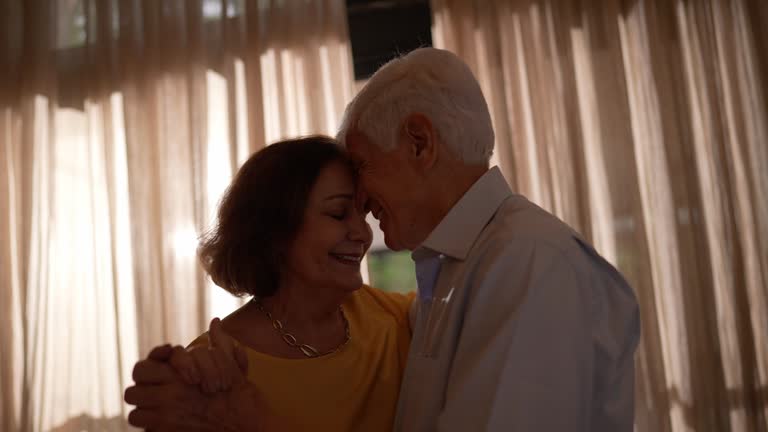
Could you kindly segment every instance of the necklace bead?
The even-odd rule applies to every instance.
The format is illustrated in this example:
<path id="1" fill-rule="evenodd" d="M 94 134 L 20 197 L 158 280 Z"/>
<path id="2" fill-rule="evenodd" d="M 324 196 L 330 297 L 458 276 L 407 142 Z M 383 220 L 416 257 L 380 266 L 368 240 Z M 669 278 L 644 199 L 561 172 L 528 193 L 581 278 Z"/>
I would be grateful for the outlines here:
<path id="1" fill-rule="evenodd" d="M 341 306 L 338 307 L 345 327 L 345 340 L 337 347 L 326 352 L 322 353 L 314 347 L 307 344 L 299 343 L 296 337 L 287 331 L 285 329 L 281 321 L 273 317 L 271 313 L 264 308 L 263 304 L 259 301 L 254 299 L 254 302 L 259 310 L 262 311 L 271 322 L 272 327 L 279 333 L 283 341 L 289 346 L 298 350 L 307 357 L 312 358 L 332 354 L 337 352 L 347 345 L 351 338 L 349 324 L 347 319 Z"/>

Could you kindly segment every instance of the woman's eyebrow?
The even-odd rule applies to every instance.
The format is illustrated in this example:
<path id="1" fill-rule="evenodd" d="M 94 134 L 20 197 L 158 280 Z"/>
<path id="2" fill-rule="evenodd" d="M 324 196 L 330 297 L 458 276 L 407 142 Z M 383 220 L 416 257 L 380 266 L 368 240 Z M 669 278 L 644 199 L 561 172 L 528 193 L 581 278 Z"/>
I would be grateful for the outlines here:
<path id="1" fill-rule="evenodd" d="M 326 201 L 337 199 L 344 199 L 353 200 L 353 194 L 343 193 L 339 193 L 341 194 L 336 194 L 326 197 L 325 200 Z"/>

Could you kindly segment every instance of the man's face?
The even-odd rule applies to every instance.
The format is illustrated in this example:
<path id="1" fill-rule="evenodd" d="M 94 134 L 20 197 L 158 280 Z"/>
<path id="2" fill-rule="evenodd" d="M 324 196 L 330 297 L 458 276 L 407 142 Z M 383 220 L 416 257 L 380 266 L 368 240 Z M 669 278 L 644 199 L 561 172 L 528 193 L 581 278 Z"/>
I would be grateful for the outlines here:
<path id="1" fill-rule="evenodd" d="M 416 249 L 423 240 L 417 229 L 417 220 L 420 185 L 416 174 L 409 160 L 407 144 L 401 143 L 393 150 L 385 152 L 363 134 L 351 129 L 346 138 L 347 149 L 358 171 L 359 204 L 366 207 L 379 222 L 380 228 L 384 233 L 386 246 L 393 250 Z"/>

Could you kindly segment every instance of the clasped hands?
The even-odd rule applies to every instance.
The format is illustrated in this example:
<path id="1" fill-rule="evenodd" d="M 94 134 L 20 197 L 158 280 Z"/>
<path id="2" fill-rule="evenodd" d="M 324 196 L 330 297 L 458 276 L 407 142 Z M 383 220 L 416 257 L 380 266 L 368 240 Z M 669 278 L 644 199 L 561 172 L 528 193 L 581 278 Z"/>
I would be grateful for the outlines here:
<path id="1" fill-rule="evenodd" d="M 246 380 L 248 364 L 246 353 L 222 330 L 220 321 L 217 317 L 211 322 L 208 335 L 209 346 L 196 346 L 186 350 L 180 346 L 165 345 L 154 348 L 146 359 L 136 363 L 133 372 L 134 385 L 125 390 L 125 402 L 137 406 L 129 415 L 128 420 L 131 425 L 153 431 L 171 430 L 178 431 L 260 431 L 268 429 L 262 402 L 255 386 Z"/>

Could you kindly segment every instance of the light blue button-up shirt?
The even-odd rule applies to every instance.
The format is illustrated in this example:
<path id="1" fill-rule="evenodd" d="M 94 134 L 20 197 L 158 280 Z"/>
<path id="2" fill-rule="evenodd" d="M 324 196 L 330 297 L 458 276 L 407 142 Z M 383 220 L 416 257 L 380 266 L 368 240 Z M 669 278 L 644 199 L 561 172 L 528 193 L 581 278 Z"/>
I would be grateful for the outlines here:
<path id="1" fill-rule="evenodd" d="M 492 169 L 476 182 L 440 223 L 413 256 L 418 271 L 419 303 L 409 359 L 402 387 L 395 427 L 396 431 L 524 431 L 613 432 L 632 431 L 634 406 L 634 354 L 640 336 L 636 296 L 621 275 L 565 224 L 518 195 L 512 194 L 499 169 Z"/>

